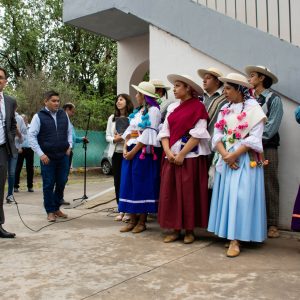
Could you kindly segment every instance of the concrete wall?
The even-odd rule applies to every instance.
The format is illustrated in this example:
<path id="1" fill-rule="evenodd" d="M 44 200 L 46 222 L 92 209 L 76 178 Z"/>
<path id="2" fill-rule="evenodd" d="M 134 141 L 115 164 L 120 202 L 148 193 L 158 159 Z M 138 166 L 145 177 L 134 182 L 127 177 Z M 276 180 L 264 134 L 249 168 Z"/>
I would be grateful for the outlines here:
<path id="1" fill-rule="evenodd" d="M 167 82 L 167 74 L 174 73 L 187 74 L 195 78 L 198 83 L 202 84 L 201 78 L 197 74 L 197 69 L 212 66 L 219 68 L 225 74 L 238 71 L 191 47 L 190 45 L 155 27 L 151 26 L 150 29 L 150 78 L 160 78 Z M 280 131 L 282 141 L 279 153 L 280 157 L 279 173 L 280 187 L 280 225 L 282 228 L 289 229 L 293 205 L 300 181 L 300 141 L 299 137 L 300 133 L 300 127 L 295 121 L 293 114 L 297 104 L 289 99 L 282 97 L 284 108 L 284 116 Z M 171 90 L 170 98 L 174 97 Z"/>
<path id="2" fill-rule="evenodd" d="M 280 1 L 268 0 L 261 1 L 253 0 L 192 0 L 195 2 L 226 15 L 241 22 L 269 33 L 279 38 L 292 43 L 297 46 L 300 46 L 300 33 L 299 28 L 300 24 L 300 20 L 298 16 L 300 9 L 300 0 L 278 0 Z"/>
<path id="3" fill-rule="evenodd" d="M 244 24 L 213 10 L 189 0 L 103 0 L 99 1 L 87 0 L 64 0 L 64 22 L 119 40 L 148 33 L 144 31 L 146 23 L 151 24 L 171 34 L 188 43 L 196 49 L 238 70 L 242 71 L 245 64 L 256 64 L 268 66 L 280 79 L 279 83 L 274 86 L 275 90 L 300 103 L 298 86 L 300 75 L 300 48 L 255 28 Z M 242 2 L 242 0 L 226 0 L 226 2 Z M 270 4 L 276 0 L 269 0 Z"/>
<path id="4" fill-rule="evenodd" d="M 130 85 L 133 84 L 137 85 L 140 81 L 141 82 L 145 74 L 149 69 L 149 34 L 133 38 L 129 38 L 118 42 L 118 60 L 117 71 L 117 93 L 129 93 L 133 100 L 136 92 Z"/>

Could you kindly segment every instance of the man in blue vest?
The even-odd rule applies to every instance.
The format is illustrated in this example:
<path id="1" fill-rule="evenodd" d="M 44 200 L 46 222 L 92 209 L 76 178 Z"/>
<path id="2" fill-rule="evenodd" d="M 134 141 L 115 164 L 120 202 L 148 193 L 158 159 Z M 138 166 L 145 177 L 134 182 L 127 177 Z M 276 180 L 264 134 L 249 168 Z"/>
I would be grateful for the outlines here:
<path id="1" fill-rule="evenodd" d="M 280 144 L 279 129 L 283 114 L 283 105 L 280 96 L 274 92 L 270 90 L 270 87 L 278 82 L 278 78 L 267 68 L 263 66 L 248 66 L 244 69 L 249 77 L 249 83 L 253 85 L 255 90 L 255 95 L 258 102 L 262 107 L 268 119 L 265 125 L 263 133 L 263 146 L 265 159 L 270 162 L 264 169 L 265 188 L 268 226 L 268 238 L 275 238 L 279 237 L 278 224 L 279 226 L 279 192 L 278 169 L 278 148 Z"/>
<path id="2" fill-rule="evenodd" d="M 44 206 L 47 213 L 47 218 L 49 222 L 55 222 L 57 218 L 67 218 L 67 215 L 60 210 L 60 207 L 69 170 L 69 157 L 72 146 L 72 131 L 69 119 L 65 112 L 59 108 L 60 102 L 58 93 L 54 91 L 49 91 L 45 93 L 44 98 L 45 107 L 36 114 L 33 117 L 29 131 L 29 143 L 34 152 L 40 157 L 41 171 L 43 183 Z"/>

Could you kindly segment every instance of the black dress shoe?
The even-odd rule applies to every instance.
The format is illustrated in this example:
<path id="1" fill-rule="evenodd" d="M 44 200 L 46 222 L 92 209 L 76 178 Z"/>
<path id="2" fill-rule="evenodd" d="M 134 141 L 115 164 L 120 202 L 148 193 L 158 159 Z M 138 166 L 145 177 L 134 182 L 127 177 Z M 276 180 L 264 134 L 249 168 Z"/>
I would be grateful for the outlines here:
<path id="1" fill-rule="evenodd" d="M 34 190 L 32 188 L 28 188 L 28 192 L 34 192 Z"/>
<path id="2" fill-rule="evenodd" d="M 16 234 L 14 233 L 7 232 L 2 226 L 1 224 L 0 226 L 0 238 L 15 238 Z"/>

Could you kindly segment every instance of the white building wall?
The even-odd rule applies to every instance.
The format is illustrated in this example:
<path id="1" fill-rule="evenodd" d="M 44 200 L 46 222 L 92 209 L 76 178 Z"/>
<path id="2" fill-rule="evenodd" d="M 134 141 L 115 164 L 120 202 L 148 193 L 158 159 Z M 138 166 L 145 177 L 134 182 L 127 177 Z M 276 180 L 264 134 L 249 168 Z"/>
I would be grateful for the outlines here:
<path id="1" fill-rule="evenodd" d="M 201 79 L 197 74 L 197 69 L 213 66 L 219 68 L 224 74 L 237 71 L 220 62 L 196 50 L 186 43 L 155 27 L 150 26 L 150 47 L 149 51 L 150 67 L 150 78 L 160 78 L 167 83 L 167 75 L 171 73 L 187 74 L 195 78 L 196 81 L 201 84 Z M 288 229 L 290 228 L 291 215 L 294 202 L 300 181 L 300 141 L 299 137 L 300 131 L 300 127 L 296 122 L 294 116 L 294 111 L 297 107 L 296 103 L 282 96 L 284 108 L 284 116 L 280 130 L 281 140 L 281 146 L 279 152 L 280 208 L 280 224 L 281 228 Z M 170 98 L 174 98 L 172 92 L 169 92 Z"/>
<path id="2" fill-rule="evenodd" d="M 232 18 L 269 33 L 279 38 L 292 43 L 297 46 L 300 46 L 300 33 L 299 29 L 300 23 L 300 19 L 298 16 L 300 9 L 300 0 L 266 0 L 262 1 L 252 0 L 191 0 L 197 3 L 224 14 Z"/>
<path id="3" fill-rule="evenodd" d="M 145 74 L 149 69 L 149 34 L 141 36 L 127 39 L 118 42 L 118 49 L 117 80 L 117 93 L 125 93 L 129 94 L 134 101 L 135 92 L 131 86 L 131 84 L 138 84 L 143 78 Z"/>

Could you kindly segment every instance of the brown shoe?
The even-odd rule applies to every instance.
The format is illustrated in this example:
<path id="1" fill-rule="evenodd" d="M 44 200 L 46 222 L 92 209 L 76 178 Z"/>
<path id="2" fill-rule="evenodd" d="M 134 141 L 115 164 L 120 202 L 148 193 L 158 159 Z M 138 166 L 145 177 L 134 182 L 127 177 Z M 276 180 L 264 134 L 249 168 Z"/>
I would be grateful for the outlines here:
<path id="1" fill-rule="evenodd" d="M 165 243 L 170 243 L 175 241 L 179 239 L 180 235 L 180 234 L 175 232 L 166 236 L 165 237 L 163 241 Z"/>
<path id="2" fill-rule="evenodd" d="M 194 242 L 195 241 L 195 237 L 193 233 L 186 233 L 185 237 L 184 238 L 184 244 L 190 244 Z"/>
<path id="3" fill-rule="evenodd" d="M 133 228 L 132 233 L 140 233 L 146 230 L 146 226 L 145 223 L 139 223 Z"/>
<path id="4" fill-rule="evenodd" d="M 68 218 L 68 215 L 59 210 L 54 213 L 57 218 Z"/>
<path id="5" fill-rule="evenodd" d="M 56 220 L 56 218 L 55 213 L 48 213 L 47 218 L 48 222 L 55 222 Z"/>
<path id="6" fill-rule="evenodd" d="M 239 256 L 240 252 L 239 242 L 235 240 L 233 240 L 232 242 L 231 240 L 229 247 L 227 251 L 227 257 L 233 258 Z"/>
<path id="7" fill-rule="evenodd" d="M 136 223 L 134 222 L 130 222 L 128 223 L 120 229 L 120 232 L 124 233 L 125 232 L 129 232 L 133 230 L 136 225 Z"/>

